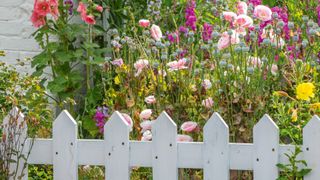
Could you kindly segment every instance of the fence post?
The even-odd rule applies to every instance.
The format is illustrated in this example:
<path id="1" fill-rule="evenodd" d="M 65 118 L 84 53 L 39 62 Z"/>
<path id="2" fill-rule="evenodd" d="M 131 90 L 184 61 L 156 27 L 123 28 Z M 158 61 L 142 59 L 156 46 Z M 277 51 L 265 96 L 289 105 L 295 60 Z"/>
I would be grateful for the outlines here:
<path id="1" fill-rule="evenodd" d="M 203 154 L 204 160 L 203 164 L 204 170 L 204 180 L 229 180 L 229 129 L 227 125 L 218 113 L 214 113 L 205 125 L 204 128 L 204 145 Z"/>
<path id="2" fill-rule="evenodd" d="M 278 178 L 278 169 L 276 165 L 278 163 L 279 135 L 279 130 L 277 126 L 273 121 L 268 115 L 264 115 L 260 121 L 254 126 L 253 131 L 253 144 L 254 146 L 253 163 L 254 179 L 263 180 L 269 180 Z"/>
<path id="3" fill-rule="evenodd" d="M 77 124 L 70 114 L 65 110 L 60 113 L 60 114 L 54 122 L 53 125 L 53 163 L 54 179 L 60 180 L 61 179 L 65 179 L 74 180 L 78 179 L 78 173 L 77 150 Z"/>
<path id="4" fill-rule="evenodd" d="M 130 129 L 122 115 L 116 111 L 112 115 L 109 121 L 105 124 L 104 129 L 104 133 L 105 153 L 106 157 L 105 170 L 105 180 L 130 180 L 129 161 L 129 135 Z"/>
<path id="5" fill-rule="evenodd" d="M 26 157 L 26 153 L 24 145 L 27 137 L 27 125 L 23 115 L 17 107 L 14 107 L 4 119 L 3 123 L 4 127 L 4 134 L 8 135 L 10 133 L 9 128 L 15 132 L 12 132 L 15 136 L 13 142 L 16 142 L 12 144 L 14 149 L 11 149 L 17 151 L 14 153 L 19 153 L 10 157 L 17 162 L 10 163 L 9 168 L 9 174 L 13 173 L 17 175 L 17 177 L 12 177 L 12 176 L 8 179 L 12 180 L 17 179 L 27 180 L 28 178 L 28 167 L 24 158 L 20 157 L 20 155 Z M 15 129 L 10 128 L 12 125 L 16 126 Z M 16 119 L 16 125 L 12 124 Z M 7 140 L 9 140 L 8 137 Z M 21 175 L 22 177 L 19 176 Z"/>
<path id="6" fill-rule="evenodd" d="M 313 180 L 320 179 L 320 141 L 319 143 L 320 137 L 320 119 L 319 117 L 315 115 L 308 123 L 304 128 L 303 131 L 303 149 L 304 159 L 307 163 L 308 167 L 312 169 L 312 171 L 304 177 L 304 180 Z"/>
<path id="7" fill-rule="evenodd" d="M 155 122 L 152 127 L 152 151 L 153 159 L 152 163 L 153 167 L 153 180 L 177 180 L 178 176 L 177 161 L 177 129 L 176 125 L 167 114 L 166 112 L 162 112 Z"/>

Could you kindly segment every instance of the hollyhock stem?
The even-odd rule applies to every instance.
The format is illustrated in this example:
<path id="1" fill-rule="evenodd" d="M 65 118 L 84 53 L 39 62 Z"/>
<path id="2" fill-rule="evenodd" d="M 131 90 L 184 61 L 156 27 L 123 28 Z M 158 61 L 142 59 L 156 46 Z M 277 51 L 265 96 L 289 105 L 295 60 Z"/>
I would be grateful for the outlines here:
<path id="1" fill-rule="evenodd" d="M 91 64 L 90 66 L 91 62 L 91 58 L 89 48 L 87 51 L 87 56 L 86 71 L 86 79 L 87 89 L 87 93 L 91 88 Z M 88 31 L 89 29 L 88 38 L 88 42 L 91 43 L 92 43 L 92 25 L 88 25 Z"/>

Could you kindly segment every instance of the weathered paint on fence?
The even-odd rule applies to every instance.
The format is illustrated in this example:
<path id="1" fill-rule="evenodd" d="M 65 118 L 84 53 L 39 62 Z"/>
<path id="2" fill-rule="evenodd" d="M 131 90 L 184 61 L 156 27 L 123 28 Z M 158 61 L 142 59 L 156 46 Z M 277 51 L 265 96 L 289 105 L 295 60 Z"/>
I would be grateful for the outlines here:
<path id="1" fill-rule="evenodd" d="M 269 116 L 265 115 L 255 126 L 253 132 L 253 143 L 229 143 L 229 131 L 228 127 L 218 113 L 214 113 L 204 127 L 204 142 L 176 142 L 177 132 L 177 128 L 175 124 L 168 115 L 164 112 L 159 116 L 152 128 L 153 134 L 153 140 L 150 142 L 135 141 L 129 140 L 129 128 L 119 112 L 115 112 L 105 126 L 105 140 L 95 140 L 77 139 L 77 125 L 71 116 L 64 110 L 53 124 L 53 139 L 35 139 L 31 153 L 27 163 L 32 164 L 53 164 L 54 168 L 54 175 L 55 179 L 77 179 L 77 165 L 97 165 L 106 166 L 106 179 L 119 180 L 130 179 L 130 167 L 153 167 L 153 179 L 167 179 L 177 180 L 178 177 L 177 168 L 185 168 L 204 169 L 204 179 L 208 180 L 217 179 L 229 179 L 229 170 L 252 170 L 254 173 L 254 178 L 258 180 L 268 180 L 277 178 L 279 173 L 276 163 L 288 164 L 288 160 L 284 154 L 295 150 L 293 145 L 279 145 L 279 129 Z M 314 140 L 320 139 L 320 118 L 315 115 L 303 130 L 303 151 L 299 158 L 305 159 L 312 171 L 304 178 L 307 180 L 316 180 L 320 179 L 320 142 Z M 25 145 L 26 147 L 33 141 L 29 138 Z"/>

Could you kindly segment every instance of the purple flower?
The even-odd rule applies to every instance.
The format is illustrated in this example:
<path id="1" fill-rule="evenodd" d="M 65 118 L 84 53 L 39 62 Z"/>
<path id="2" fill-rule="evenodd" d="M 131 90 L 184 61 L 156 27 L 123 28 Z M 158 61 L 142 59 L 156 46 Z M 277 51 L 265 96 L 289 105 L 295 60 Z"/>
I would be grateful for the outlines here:
<path id="1" fill-rule="evenodd" d="M 203 28 L 202 37 L 204 41 L 207 41 L 211 39 L 212 38 L 211 35 L 213 31 L 213 29 L 211 25 L 207 23 L 204 23 Z"/>
<path id="2" fill-rule="evenodd" d="M 197 20 L 195 12 L 196 4 L 197 3 L 193 0 L 189 1 L 189 2 L 185 11 L 186 25 L 188 27 L 194 31 L 196 30 L 196 22 Z"/>
<path id="3" fill-rule="evenodd" d="M 73 9 L 74 5 L 73 0 L 64 0 L 64 4 L 69 6 L 68 12 L 69 10 L 69 15 L 72 15 L 73 13 Z"/>
<path id="4" fill-rule="evenodd" d="M 110 117 L 109 116 L 108 112 L 108 108 L 105 106 L 101 107 L 97 107 L 96 112 L 94 116 L 94 119 L 96 123 L 96 125 L 99 129 L 99 132 L 102 133 L 103 133 L 104 129 L 104 126 L 106 118 Z"/>

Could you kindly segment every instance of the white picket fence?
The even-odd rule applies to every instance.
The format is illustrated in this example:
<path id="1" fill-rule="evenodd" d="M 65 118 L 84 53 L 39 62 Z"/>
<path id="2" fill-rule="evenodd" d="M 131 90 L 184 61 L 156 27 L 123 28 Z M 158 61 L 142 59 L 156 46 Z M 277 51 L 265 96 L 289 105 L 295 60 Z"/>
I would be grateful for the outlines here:
<path id="1" fill-rule="evenodd" d="M 145 142 L 129 140 L 129 129 L 120 113 L 116 111 L 104 127 L 104 140 L 77 139 L 77 123 L 67 111 L 63 111 L 53 123 L 53 139 L 35 139 L 33 147 L 30 156 L 28 160 L 28 164 L 49 164 L 53 165 L 54 175 L 54 179 L 59 180 L 76 180 L 78 177 L 78 165 L 96 165 L 105 166 L 106 180 L 126 180 L 130 179 L 130 167 L 152 167 L 154 180 L 178 180 L 178 168 L 191 168 L 204 170 L 204 179 L 209 180 L 226 180 L 230 179 L 229 170 L 253 170 L 254 180 L 273 180 L 277 178 L 279 174 L 279 170 L 276 165 L 277 163 L 288 164 L 287 158 L 284 154 L 294 150 L 294 145 L 279 145 L 279 129 L 269 116 L 265 115 L 254 127 L 253 132 L 253 143 L 229 143 L 229 130 L 227 125 L 218 113 L 214 113 L 204 127 L 203 131 L 204 142 L 177 142 L 177 126 L 164 111 L 152 126 L 153 138 L 152 142 Z M 308 167 L 313 170 L 303 178 L 306 180 L 320 180 L 320 120 L 318 116 L 314 116 L 303 129 L 303 143 L 302 147 L 303 151 L 299 158 L 306 160 Z M 30 138 L 24 146 L 27 147 L 31 142 Z"/>

